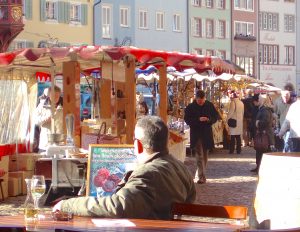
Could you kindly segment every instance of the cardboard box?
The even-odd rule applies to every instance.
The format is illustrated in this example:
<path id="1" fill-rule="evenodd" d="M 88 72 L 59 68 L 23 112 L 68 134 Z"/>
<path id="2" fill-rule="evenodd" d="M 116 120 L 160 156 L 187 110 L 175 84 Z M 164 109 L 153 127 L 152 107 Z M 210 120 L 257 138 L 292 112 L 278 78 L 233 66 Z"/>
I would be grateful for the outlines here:
<path id="1" fill-rule="evenodd" d="M 6 181 L 7 182 L 2 182 L 2 187 L 3 191 L 4 199 L 8 197 L 8 182 Z M 0 199 L 2 199 L 3 198 L 0 190 Z"/>
<path id="2" fill-rule="evenodd" d="M 8 196 L 17 196 L 23 193 L 21 191 L 22 189 L 22 182 L 21 178 L 19 178 L 9 177 L 8 180 Z"/>
<path id="3" fill-rule="evenodd" d="M 32 178 L 32 175 L 35 173 L 32 171 L 17 171 L 15 172 L 9 172 L 9 177 L 14 178 L 20 178 L 21 180 L 21 194 L 27 194 L 27 188 L 25 180 L 27 178 Z"/>
<path id="4" fill-rule="evenodd" d="M 4 170 L 5 174 L 4 176 L 0 177 L 0 179 L 3 179 L 2 186 L 4 198 L 7 198 L 8 196 L 8 167 L 9 159 L 9 155 L 5 155 L 7 156 L 1 156 L 0 159 L 0 169 Z M 0 191 L 0 199 L 2 199 L 2 195 Z"/>
<path id="5" fill-rule="evenodd" d="M 11 155 L 9 158 L 9 170 L 10 172 L 19 171 L 30 171 L 34 170 L 36 160 L 42 155 L 40 155 L 37 153 L 23 153 L 21 154 L 15 155 Z"/>

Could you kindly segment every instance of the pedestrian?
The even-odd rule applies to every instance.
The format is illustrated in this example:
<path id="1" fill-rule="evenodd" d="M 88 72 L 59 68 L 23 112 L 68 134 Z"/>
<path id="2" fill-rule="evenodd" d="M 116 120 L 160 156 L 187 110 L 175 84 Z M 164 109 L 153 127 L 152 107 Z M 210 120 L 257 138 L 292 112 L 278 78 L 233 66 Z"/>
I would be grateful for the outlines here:
<path id="1" fill-rule="evenodd" d="M 243 142 L 244 146 L 250 146 L 251 139 L 250 138 L 250 126 L 252 118 L 253 106 L 252 96 L 253 92 L 251 89 L 247 89 L 246 92 L 246 96 L 240 101 L 242 101 L 244 105 L 244 109 L 243 128 Z"/>
<path id="2" fill-rule="evenodd" d="M 197 164 L 197 170 L 195 175 L 195 179 L 196 183 L 201 184 L 206 183 L 206 179 L 205 175 L 208 158 L 208 153 L 210 149 L 213 149 L 214 145 L 213 135 L 212 130 L 212 125 L 217 121 L 219 116 L 217 111 L 212 103 L 207 100 L 206 99 L 204 90 L 197 90 L 194 101 L 187 106 L 185 110 L 184 121 L 189 125 L 190 129 L 190 145 L 192 153 L 195 156 Z"/>
<path id="3" fill-rule="evenodd" d="M 290 135 L 289 134 L 290 152 L 300 152 L 300 125 L 299 121 L 300 111 L 300 97 L 298 93 L 298 97 L 296 101 L 297 102 L 292 103 L 287 113 L 285 121 L 284 121 L 282 126 L 278 135 L 282 138 L 286 132 L 289 131 Z"/>
<path id="4" fill-rule="evenodd" d="M 134 133 L 134 151 L 138 160 L 138 165 L 132 172 L 127 174 L 123 180 L 118 186 L 116 192 L 110 196 L 102 197 L 79 197 L 61 201 L 54 206 L 53 211 L 60 210 L 64 212 L 70 212 L 76 215 L 83 216 L 94 216 L 112 218 L 127 218 L 166 219 L 172 219 L 171 210 L 172 204 L 176 202 L 191 203 L 195 200 L 196 192 L 192 177 L 189 171 L 183 163 L 169 154 L 168 147 L 168 139 L 169 131 L 167 125 L 157 116 L 145 116 L 137 121 Z"/>
<path id="5" fill-rule="evenodd" d="M 274 125 L 273 108 L 269 96 L 266 94 L 260 94 L 259 97 L 259 105 L 258 112 L 256 118 L 256 133 L 260 133 L 265 132 L 268 136 L 268 141 L 269 145 L 266 151 L 267 152 L 274 150 Z M 256 168 L 252 169 L 251 172 L 259 173 L 258 172 L 260 167 L 261 161 L 263 154 L 263 152 L 259 150 L 256 150 Z"/>
<path id="6" fill-rule="evenodd" d="M 61 90 L 58 86 L 54 86 L 54 88 L 49 88 L 49 93 L 47 98 L 40 102 L 40 103 L 35 110 L 34 115 L 35 120 L 35 124 L 39 126 L 41 128 L 40 131 L 39 147 L 39 152 L 42 152 L 46 150 L 48 145 L 48 134 L 52 134 L 51 127 L 51 118 L 55 119 L 54 120 L 54 125 L 56 135 L 57 134 L 62 134 L 63 132 L 63 112 L 61 96 Z M 51 101 L 53 100 L 54 102 L 55 108 L 53 114 L 52 116 L 51 107 Z M 51 91 L 54 90 L 54 99 L 52 99 L 51 100 L 52 96 Z"/>
<path id="7" fill-rule="evenodd" d="M 236 126 L 234 127 L 229 127 L 230 142 L 229 149 L 229 154 L 233 154 L 234 150 L 235 150 L 235 143 L 236 145 L 236 150 L 237 154 L 241 154 L 241 136 L 243 133 L 243 129 L 244 109 L 244 105 L 242 101 L 238 99 L 238 95 L 235 91 L 231 91 L 231 99 L 229 111 L 227 116 L 227 120 L 231 118 L 236 120 Z"/>

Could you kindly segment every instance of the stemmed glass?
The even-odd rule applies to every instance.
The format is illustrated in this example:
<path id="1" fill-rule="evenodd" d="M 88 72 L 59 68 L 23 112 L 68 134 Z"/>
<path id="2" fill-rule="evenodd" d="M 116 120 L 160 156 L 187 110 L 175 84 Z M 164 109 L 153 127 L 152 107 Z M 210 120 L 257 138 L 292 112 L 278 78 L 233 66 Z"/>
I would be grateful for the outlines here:
<path id="1" fill-rule="evenodd" d="M 45 179 L 43 175 L 34 175 L 32 176 L 31 185 L 31 190 L 32 196 L 34 200 L 34 204 L 36 209 L 40 208 L 39 207 L 39 201 L 40 199 L 45 193 L 46 188 Z"/>

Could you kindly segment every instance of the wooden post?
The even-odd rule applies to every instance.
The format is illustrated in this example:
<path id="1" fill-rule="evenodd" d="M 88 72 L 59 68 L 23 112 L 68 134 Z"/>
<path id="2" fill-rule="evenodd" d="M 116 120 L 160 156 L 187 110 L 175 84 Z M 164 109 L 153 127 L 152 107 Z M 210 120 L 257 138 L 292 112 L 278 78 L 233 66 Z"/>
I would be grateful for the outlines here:
<path id="1" fill-rule="evenodd" d="M 65 116 L 70 113 L 70 114 L 74 114 L 74 132 L 73 137 L 75 146 L 79 147 L 81 146 L 80 139 L 80 129 L 81 131 L 80 124 L 80 66 L 78 62 L 76 61 L 69 61 L 63 63 L 63 93 L 64 91 L 63 98 L 63 108 L 64 116 L 63 120 L 65 135 L 66 133 L 66 129 Z"/>
<path id="2" fill-rule="evenodd" d="M 100 82 L 101 83 L 100 86 L 100 118 L 103 119 L 110 119 L 111 117 L 111 103 L 110 105 L 111 99 L 111 80 L 102 78 Z"/>
<path id="3" fill-rule="evenodd" d="M 159 104 L 159 115 L 166 124 L 167 122 L 167 109 L 168 105 L 167 86 L 167 69 L 165 64 L 159 67 L 159 95 L 160 99 Z"/>
<path id="4" fill-rule="evenodd" d="M 136 96 L 135 98 L 136 92 L 135 70 L 135 60 L 131 57 L 129 56 L 128 55 L 124 61 L 125 69 L 125 93 L 126 101 L 125 105 L 126 123 L 126 143 L 128 144 L 132 144 L 133 142 L 134 131 L 136 119 Z"/>

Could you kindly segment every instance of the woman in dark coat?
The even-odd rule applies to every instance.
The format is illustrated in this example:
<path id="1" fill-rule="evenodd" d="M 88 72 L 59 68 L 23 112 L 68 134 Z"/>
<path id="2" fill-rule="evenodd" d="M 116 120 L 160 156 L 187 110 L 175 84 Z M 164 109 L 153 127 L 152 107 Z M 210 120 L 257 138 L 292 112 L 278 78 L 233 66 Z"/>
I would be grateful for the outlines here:
<path id="1" fill-rule="evenodd" d="M 219 116 L 217 111 L 212 103 L 206 100 L 204 91 L 200 90 L 197 91 L 195 100 L 190 104 L 186 107 L 185 112 L 184 120 L 190 127 L 190 144 L 192 152 L 195 156 L 197 161 L 197 169 L 195 177 L 195 180 L 200 184 L 206 183 L 205 171 L 206 169 L 208 151 L 214 147 L 214 143 L 212 130 L 212 126 L 217 120 Z"/>

